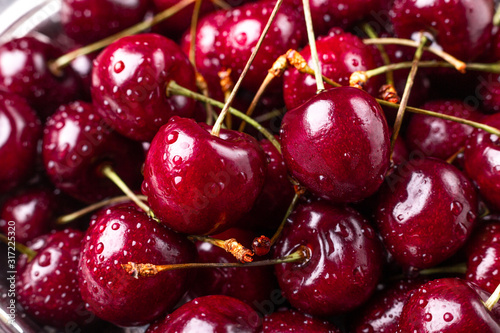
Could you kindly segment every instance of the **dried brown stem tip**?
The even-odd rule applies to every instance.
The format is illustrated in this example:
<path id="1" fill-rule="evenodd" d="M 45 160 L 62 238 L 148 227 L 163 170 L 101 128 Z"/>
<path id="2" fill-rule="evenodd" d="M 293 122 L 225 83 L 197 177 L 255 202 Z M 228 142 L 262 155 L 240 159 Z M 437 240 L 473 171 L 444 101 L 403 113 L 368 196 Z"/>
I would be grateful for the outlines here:
<path id="1" fill-rule="evenodd" d="M 297 196 L 301 196 L 305 194 L 306 190 L 306 188 L 299 184 L 300 185 L 294 185 L 294 189 L 295 193 Z"/>
<path id="2" fill-rule="evenodd" d="M 243 263 L 248 263 L 253 261 L 252 257 L 254 254 L 252 251 L 244 247 L 244 246 L 237 242 L 237 240 L 233 238 L 224 241 L 224 247 L 223 247 L 226 251 L 230 253 L 238 260 Z"/>
<path id="3" fill-rule="evenodd" d="M 360 71 L 356 71 L 351 74 L 349 81 L 350 86 L 353 87 L 361 89 L 364 87 L 369 78 L 366 72 Z"/>
<path id="4" fill-rule="evenodd" d="M 128 274 L 137 279 L 140 277 L 148 277 L 155 276 L 159 272 L 156 266 L 152 264 L 138 264 L 131 262 L 126 263 L 128 264 L 123 264 L 121 265 L 122 267 Z"/>
<path id="5" fill-rule="evenodd" d="M 286 54 L 286 58 L 289 64 L 296 68 L 300 73 L 314 74 L 314 72 L 309 66 L 305 60 L 300 53 L 295 50 L 291 49 L 289 50 L 288 50 Z"/>
<path id="6" fill-rule="evenodd" d="M 288 67 L 287 53 L 283 55 L 279 56 L 272 66 L 268 71 L 269 73 L 275 77 L 279 77 L 283 75 L 284 72 Z"/>
<path id="7" fill-rule="evenodd" d="M 263 235 L 259 237 L 256 237 L 253 241 L 252 246 L 254 253 L 258 256 L 263 256 L 269 253 L 272 243 L 271 245 L 271 240 L 267 237 Z"/>
<path id="8" fill-rule="evenodd" d="M 231 69 L 225 69 L 227 70 L 222 70 L 218 72 L 218 75 L 220 80 L 220 84 L 223 94 L 230 93 L 234 87 L 234 83 L 230 76 L 232 71 Z"/>
<path id="9" fill-rule="evenodd" d="M 387 85 L 383 85 L 380 89 L 379 92 L 381 99 L 382 99 L 391 103 L 399 103 L 400 99 L 396 90 L 393 85 L 389 84 L 385 84 Z"/>

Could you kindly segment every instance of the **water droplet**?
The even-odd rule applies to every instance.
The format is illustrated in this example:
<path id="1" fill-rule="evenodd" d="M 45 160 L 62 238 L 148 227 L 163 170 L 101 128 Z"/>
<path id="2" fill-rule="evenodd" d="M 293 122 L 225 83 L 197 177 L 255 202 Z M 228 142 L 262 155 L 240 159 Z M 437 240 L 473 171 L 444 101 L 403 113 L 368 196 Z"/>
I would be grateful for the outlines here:
<path id="1" fill-rule="evenodd" d="M 466 217 L 468 222 L 473 223 L 475 221 L 476 217 L 475 213 L 471 211 L 468 212 Z"/>
<path id="2" fill-rule="evenodd" d="M 111 228 L 113 229 L 111 230 L 118 230 L 120 227 L 119 223 L 114 223 Z"/>
<path id="3" fill-rule="evenodd" d="M 173 157 L 173 160 L 174 164 L 179 164 L 183 162 L 181 161 L 183 161 L 181 156 L 177 155 Z"/>
<path id="4" fill-rule="evenodd" d="M 452 213 L 456 216 L 457 216 L 461 213 L 463 209 L 463 205 L 459 202 L 457 201 L 453 201 L 450 207 Z"/>
<path id="5" fill-rule="evenodd" d="M 115 73 L 121 73 L 125 68 L 125 63 L 124 65 L 123 61 L 117 61 L 119 62 L 115 63 L 114 68 Z"/>
<path id="6" fill-rule="evenodd" d="M 451 322 L 454 318 L 452 314 L 447 312 L 447 313 L 444 314 L 443 319 L 447 322 Z"/>
<path id="7" fill-rule="evenodd" d="M 49 266 L 51 262 L 51 256 L 50 252 L 45 252 L 43 253 L 42 253 L 38 261 L 39 265 L 43 267 Z"/>
<path id="8" fill-rule="evenodd" d="M 432 315 L 430 313 L 426 313 L 424 316 L 424 320 L 428 322 L 432 321 Z"/>
<path id="9" fill-rule="evenodd" d="M 404 219 L 404 215 L 402 214 L 398 214 L 400 215 L 396 215 L 398 216 L 396 217 L 398 221 L 403 221 Z"/>
<path id="10" fill-rule="evenodd" d="M 104 249 L 104 246 L 101 242 L 97 244 L 96 248 L 96 252 L 97 254 L 101 254 L 102 253 Z"/>
<path id="11" fill-rule="evenodd" d="M 171 132 L 173 133 L 168 134 L 167 138 L 167 142 L 168 144 L 172 144 L 176 142 L 178 138 L 179 133 L 176 131 Z"/>
<path id="12" fill-rule="evenodd" d="M 426 299 L 422 298 L 421 297 L 418 301 L 418 305 L 422 308 L 424 308 L 428 303 L 428 301 Z"/>
<path id="13" fill-rule="evenodd" d="M 343 223 L 338 223 L 335 227 L 334 232 L 340 234 L 343 238 L 350 236 L 350 234 L 348 230 L 345 225 L 341 224 Z"/>

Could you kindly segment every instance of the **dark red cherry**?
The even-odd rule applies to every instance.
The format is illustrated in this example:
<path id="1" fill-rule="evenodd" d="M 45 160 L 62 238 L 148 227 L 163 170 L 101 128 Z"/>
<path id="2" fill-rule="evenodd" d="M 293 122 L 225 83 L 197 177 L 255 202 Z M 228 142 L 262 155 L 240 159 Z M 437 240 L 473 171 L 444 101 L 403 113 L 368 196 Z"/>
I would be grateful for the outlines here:
<path id="1" fill-rule="evenodd" d="M 476 184 L 483 198 L 495 209 L 500 209 L 500 137 L 490 134 L 482 130 L 475 130 L 466 142 L 464 154 L 464 160 L 465 172 Z M 496 114 L 482 119 L 482 122 L 496 128 L 500 128 L 500 114 Z"/>
<path id="2" fill-rule="evenodd" d="M 146 333 L 172 333 L 177 332 L 190 333 L 205 332 L 209 333 L 224 332 L 239 332 L 243 333 L 260 332 L 261 320 L 257 312 L 246 304 L 234 298 L 221 295 L 211 295 L 197 298 L 183 305 L 165 318 L 154 323 L 149 327 Z"/>
<path id="3" fill-rule="evenodd" d="M 405 162 L 409 160 L 410 156 L 410 154 L 406 145 L 404 141 L 400 135 L 396 139 L 393 152 L 392 158 L 394 165 L 398 165 Z M 412 156 L 416 153 L 412 152 Z"/>
<path id="4" fill-rule="evenodd" d="M 481 224 L 476 231 L 467 245 L 467 267 L 466 280 L 476 283 L 480 287 L 484 290 L 493 293 L 498 284 L 500 284 L 500 223 L 497 221 L 490 222 Z"/>
<path id="5" fill-rule="evenodd" d="M 482 304 L 488 299 L 489 294 L 471 283 L 457 278 L 445 278 L 428 282 L 415 291 L 405 304 L 400 318 L 398 332 L 402 333 L 411 332 L 428 333 L 433 332 L 452 333 L 461 333 L 478 332 L 491 333 L 500 331 L 500 318 L 498 314 L 499 308 L 497 304 L 491 312 Z"/>
<path id="6" fill-rule="evenodd" d="M 389 131 L 381 109 L 373 97 L 360 89 L 348 87 L 341 87 L 328 90 L 318 94 L 302 105 L 286 113 L 282 121 L 281 134 L 282 147 L 284 160 L 291 174 L 315 195 L 334 202 L 354 202 L 359 201 L 373 194 L 381 184 L 389 165 L 389 153 L 390 147 Z"/>
<path id="7" fill-rule="evenodd" d="M 258 266 L 260 267 L 237 268 L 208 268 L 198 270 L 196 281 L 192 284 L 191 293 L 196 296 L 213 295 L 224 295 L 236 298 L 259 310 L 259 308 L 263 302 L 269 302 L 270 299 L 275 298 L 283 299 L 277 287 L 277 283 L 272 266 Z M 236 258 L 222 249 L 207 242 L 197 242 L 198 257 L 197 262 L 210 263 L 216 263 L 237 262 Z M 211 236 L 218 239 L 227 239 L 234 238 L 248 249 L 252 249 L 252 240 L 259 235 L 253 232 L 241 229 L 233 228 L 219 234 Z"/>
<path id="8" fill-rule="evenodd" d="M 306 264 L 282 264 L 276 266 L 276 274 L 282 291 L 292 306 L 303 312 L 320 316 L 327 316 L 347 312 L 359 306 L 367 300 L 375 289 L 381 273 L 382 257 L 382 250 L 378 239 L 374 231 L 367 221 L 357 212 L 349 208 L 337 208 L 324 202 L 315 202 L 299 206 L 291 216 L 275 248 L 275 257 L 283 257 L 293 252 L 301 245 L 307 246 L 311 251 L 311 258 Z"/>
<path id="9" fill-rule="evenodd" d="M 453 166 L 443 161 L 432 158 L 421 158 L 398 166 L 394 172 L 388 176 L 379 193 L 379 203 L 375 213 L 377 224 L 387 249 L 399 264 L 406 267 L 426 268 L 435 266 L 453 255 L 466 241 L 474 227 L 477 213 L 477 200 L 473 185 L 460 171 Z"/>
<path id="10" fill-rule="evenodd" d="M 306 314 L 293 310 L 283 310 L 265 316 L 263 320 L 263 333 L 275 333 L 298 332 L 307 332 L 330 333 L 340 333 L 341 331 L 334 325 L 326 321 L 323 321 Z"/>
<path id="11" fill-rule="evenodd" d="M 254 3 L 250 3 L 233 9 L 227 12 L 225 20 L 219 30 L 219 34 L 214 38 L 215 46 L 222 67 L 232 69 L 231 75 L 234 82 L 238 80 L 267 22 L 275 4 L 275 1 L 261 1 Z M 301 7 L 290 5 L 285 2 L 281 7 L 261 46 L 262 51 L 258 52 L 248 73 L 241 86 L 253 92 L 256 92 L 276 59 L 290 49 L 299 49 L 306 41 L 305 25 Z M 269 85 L 268 90 L 281 91 L 282 80 L 277 78 Z"/>
<path id="12" fill-rule="evenodd" d="M 483 106 L 484 111 L 488 113 L 498 113 L 500 110 L 500 76 L 498 75 L 489 74 L 486 78 L 482 77 L 476 89 L 479 92 Z"/>
<path id="13" fill-rule="evenodd" d="M 47 41 L 43 41 L 33 37 L 25 37 L 12 40 L 0 46 L 0 89 L 14 93 L 25 98 L 28 102 L 37 112 L 41 118 L 46 118 L 51 114 L 61 105 L 79 98 L 80 82 L 70 67 L 63 70 L 61 76 L 57 76 L 52 73 L 48 66 L 49 61 L 54 60 L 62 55 L 62 51 L 58 49 Z"/>
<path id="14" fill-rule="evenodd" d="M 95 202 L 107 197 L 121 194 L 120 190 L 109 180 L 103 176 L 100 170 L 104 164 L 110 164 L 127 185 L 133 188 L 139 188 L 141 179 L 140 171 L 142 166 L 143 154 L 141 143 L 132 141 L 113 132 L 108 122 L 102 119 L 96 114 L 92 105 L 84 102 L 74 102 L 74 103 L 60 107 L 56 113 L 48 119 L 44 130 L 43 147 L 43 155 L 44 163 L 47 173 L 51 180 L 59 189 L 80 200 L 88 202 Z"/>
<path id="15" fill-rule="evenodd" d="M 352 73 L 356 71 L 364 71 L 378 67 L 370 47 L 364 44 L 361 39 L 354 35 L 344 32 L 339 28 L 334 28 L 329 32 L 328 36 L 318 38 L 316 43 L 322 74 L 340 84 L 345 86 L 349 86 L 349 79 Z M 317 90 L 315 78 L 308 74 L 301 74 L 296 68 L 291 68 L 285 72 L 283 90 L 283 94 L 286 105 L 289 110 L 299 106 L 315 95 Z M 375 77 L 367 82 L 366 89 L 369 93 L 376 96 L 381 82 L 379 77 Z M 311 68 L 314 68 L 309 45 L 300 52 Z"/>
<path id="16" fill-rule="evenodd" d="M 383 332 L 396 332 L 400 316 L 404 305 L 411 292 L 427 281 L 421 280 L 399 280 L 384 290 L 375 293 L 370 300 L 363 307 L 361 313 L 358 311 L 353 312 L 352 323 L 352 328 L 351 332 L 356 333 Z"/>
<path id="17" fill-rule="evenodd" d="M 246 134 L 222 129 L 220 138 L 212 135 L 208 126 L 196 123 L 193 119 L 174 117 L 162 127 L 152 142 L 145 164 L 142 191 L 147 196 L 150 206 L 162 223 L 179 232 L 195 234 L 213 234 L 234 226 L 242 216 L 250 210 L 263 186 L 265 174 L 265 155 L 256 140 Z"/>
<path id="18" fill-rule="evenodd" d="M 130 26 L 142 21 L 150 5 L 150 0 L 129 0 L 125 1 L 115 0 L 63 0 L 60 13 L 62 25 L 67 35 L 79 43 L 84 44 L 88 44 L 104 38 L 121 31 Z"/>
<path id="19" fill-rule="evenodd" d="M 63 231 L 55 232 L 36 238 L 29 247 L 38 253 L 33 260 L 29 261 L 26 255 L 21 255 L 17 264 L 16 288 L 18 300 L 28 314 L 41 323 L 64 328 L 66 324 L 71 323 L 81 325 L 90 323 L 96 316 L 86 311 L 78 286 L 78 280 L 77 276 L 81 245 L 83 238 L 83 233 L 75 230 L 67 229 Z"/>
<path id="20" fill-rule="evenodd" d="M 419 33 L 423 31 L 431 35 L 438 47 L 463 61 L 471 61 L 486 51 L 491 36 L 492 22 L 494 10 L 494 4 L 492 0 L 456 0 L 452 1 L 444 0 L 431 0 L 427 1 L 413 0 L 395 0 L 390 15 L 396 35 L 401 38 L 419 38 Z"/>
<path id="21" fill-rule="evenodd" d="M 16 241 L 25 244 L 33 239 L 46 233 L 50 230 L 51 223 L 55 213 L 56 205 L 56 199 L 52 191 L 45 189 L 30 189 L 14 195 L 7 199 L 3 204 L 0 211 L 0 229 L 5 234 L 15 230 Z"/>
<path id="22" fill-rule="evenodd" d="M 188 89 L 195 91 L 196 87 L 194 71 L 187 57 L 174 42 L 162 36 L 154 34 L 141 34 L 122 38 L 107 47 L 97 58 L 94 62 L 91 91 L 94 105 L 101 116 L 109 121 L 119 133 L 135 140 L 144 141 L 151 140 L 159 129 L 163 125 L 174 115 L 189 117 L 193 115 L 195 104 L 194 100 L 181 96 L 166 96 L 166 87 L 171 80 Z"/>
<path id="23" fill-rule="evenodd" d="M 171 310 L 187 289 L 189 270 L 177 270 L 161 272 L 154 276 L 137 279 L 127 273 L 121 265 L 129 262 L 140 263 L 148 263 L 158 265 L 188 263 L 195 261 L 194 246 L 184 238 L 151 219 L 136 206 L 126 204 L 103 209 L 93 218 L 84 240 L 80 262 L 79 283 L 83 299 L 88 304 L 87 308 L 101 318 L 120 326 L 132 326 L 143 325 L 156 319 Z"/>
<path id="24" fill-rule="evenodd" d="M 455 122 L 444 120 L 439 118 L 416 114 L 412 116 L 405 134 L 406 139 L 406 143 L 410 151 L 421 151 L 425 156 L 434 157 L 445 160 L 454 154 L 465 145 L 466 138 L 473 132 L 473 127 Z M 483 116 L 480 113 L 463 102 L 458 100 L 438 100 L 425 103 L 422 108 L 428 110 L 465 119 L 477 121 Z"/>
<path id="25" fill-rule="evenodd" d="M 0 92 L 0 158 L 1 162 L 0 171 L 0 193 L 4 193 L 10 190 L 24 181 L 32 174 L 36 160 L 37 154 L 37 145 L 42 133 L 41 124 L 35 113 L 26 102 L 23 98 L 9 93 Z"/>

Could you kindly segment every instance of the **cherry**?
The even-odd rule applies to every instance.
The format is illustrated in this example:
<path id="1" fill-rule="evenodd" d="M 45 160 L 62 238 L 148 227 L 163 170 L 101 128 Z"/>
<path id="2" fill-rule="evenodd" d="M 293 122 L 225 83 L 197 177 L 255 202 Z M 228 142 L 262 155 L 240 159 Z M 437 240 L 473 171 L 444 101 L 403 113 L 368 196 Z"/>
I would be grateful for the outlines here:
<path id="1" fill-rule="evenodd" d="M 41 135 L 41 123 L 34 112 L 23 98 L 12 94 L 0 91 L 0 159 L 2 162 L 0 169 L 0 193 L 7 192 L 27 179 L 32 174 L 37 154 L 37 145 Z"/>
<path id="2" fill-rule="evenodd" d="M 398 332 L 444 332 L 462 333 L 469 332 L 498 332 L 500 328 L 498 312 L 499 308 L 498 304 L 491 312 L 482 303 L 487 300 L 489 294 L 471 283 L 457 278 L 445 278 L 428 282 L 415 291 L 411 297 L 407 300 L 400 317 Z"/>
<path id="3" fill-rule="evenodd" d="M 210 134 L 210 128 L 191 119 L 176 117 L 172 117 L 168 123 L 162 127 L 152 142 L 145 164 L 142 191 L 147 197 L 151 208 L 164 224 L 177 231 L 192 234 L 212 234 L 234 226 L 242 216 L 250 210 L 263 186 L 265 174 L 265 156 L 255 139 L 246 134 L 222 129 L 220 138 Z"/>
<path id="4" fill-rule="evenodd" d="M 84 234 L 76 230 L 67 229 L 63 231 L 55 232 L 36 238 L 31 244 L 30 248 L 38 253 L 30 262 L 27 255 L 21 255 L 17 264 L 16 288 L 18 300 L 28 314 L 41 323 L 57 327 L 63 327 L 71 323 L 78 325 L 88 324 L 94 319 L 94 315 L 85 310 L 84 304 L 78 286 L 77 275 L 81 244 Z"/>
<path id="5" fill-rule="evenodd" d="M 142 34 L 122 38 L 107 47 L 97 58 L 94 62 L 91 91 L 94 104 L 98 113 L 110 122 L 117 132 L 134 140 L 147 141 L 152 139 L 160 127 L 166 123 L 171 116 L 176 115 L 187 117 L 193 116 L 195 104 L 194 100 L 181 96 L 166 96 L 166 88 L 171 79 L 189 90 L 196 90 L 194 71 L 187 57 L 173 41 L 156 34 Z"/>
<path id="6" fill-rule="evenodd" d="M 221 295 L 211 295 L 197 298 L 183 305 L 165 318 L 154 323 L 149 327 L 146 333 L 155 333 L 182 332 L 186 333 L 207 332 L 242 332 L 240 333 L 260 332 L 261 320 L 257 312 L 246 304 L 234 298 Z"/>
<path id="7" fill-rule="evenodd" d="M 423 2 L 415 0 L 395 0 L 390 15 L 396 35 L 401 38 L 417 38 L 420 31 L 430 33 L 437 46 L 463 61 L 471 61 L 486 51 L 491 35 L 494 5 L 492 0 L 481 0 L 477 1 L 463 0 L 452 1 L 444 0 L 431 0 Z"/>
<path id="8" fill-rule="evenodd" d="M 80 200 L 88 202 L 95 202 L 107 197 L 120 194 L 120 190 L 109 180 L 101 174 L 100 169 L 104 164 L 110 164 L 126 183 L 133 188 L 139 188 L 143 151 L 141 144 L 122 137 L 112 131 L 111 126 L 96 114 L 92 105 L 84 102 L 75 102 L 68 105 L 61 106 L 55 114 L 49 118 L 44 129 L 43 148 L 43 155 L 44 163 L 47 173 L 51 180 L 59 189 Z"/>
<path id="9" fill-rule="evenodd" d="M 323 321 L 306 314 L 304 314 L 294 310 L 285 310 L 283 311 L 279 311 L 265 316 L 263 320 L 263 333 L 271 333 L 300 332 L 337 333 L 342 332 L 334 325 L 326 321 Z"/>
<path id="10" fill-rule="evenodd" d="M 361 39 L 354 35 L 344 32 L 340 28 L 335 28 L 329 31 L 328 36 L 318 38 L 316 45 L 319 59 L 323 75 L 344 86 L 349 86 L 349 79 L 352 73 L 356 71 L 365 71 L 371 69 L 376 68 L 377 64 L 371 48 L 363 43 Z M 301 105 L 316 94 L 316 82 L 313 76 L 304 73 L 300 73 L 297 69 L 293 68 L 286 71 L 284 81 L 283 90 L 283 94 L 287 108 L 290 110 Z M 381 84 L 379 77 L 376 77 L 368 81 L 366 89 L 371 95 L 376 95 Z M 310 47 L 306 46 L 300 53 L 311 68 L 314 68 Z"/>
<path id="11" fill-rule="evenodd" d="M 477 213 L 477 201 L 475 192 L 471 182 L 456 168 L 443 161 L 432 158 L 423 158 L 400 165 L 394 171 L 386 180 L 379 193 L 379 203 L 375 213 L 377 225 L 384 240 L 386 247 L 398 263 L 405 267 L 426 268 L 432 267 L 450 257 L 463 245 L 471 233 L 474 226 Z"/>
<path id="12" fill-rule="evenodd" d="M 410 156 L 408 149 L 404 141 L 400 135 L 396 139 L 393 151 L 392 159 L 395 166 L 405 162 L 409 160 Z"/>
<path id="13" fill-rule="evenodd" d="M 486 291 L 493 293 L 497 285 L 500 284 L 500 277 L 499 273 L 500 267 L 500 241 L 500 224 L 497 220 L 492 222 L 484 223 L 480 225 L 467 245 L 467 267 L 466 280 L 473 282 Z"/>
<path id="14" fill-rule="evenodd" d="M 61 51 L 47 41 L 31 37 L 24 37 L 12 40 L 0 46 L 0 89 L 11 92 L 24 97 L 33 108 L 37 111 L 41 118 L 46 118 L 56 110 L 59 105 L 64 104 L 79 98 L 80 82 L 71 68 L 67 68 L 58 76 L 54 75 L 48 68 L 49 61 L 53 60 L 62 55 Z"/>
<path id="15" fill-rule="evenodd" d="M 286 113 L 282 121 L 281 134 L 283 158 L 291 174 L 314 194 L 334 202 L 354 202 L 359 201 L 373 194 L 381 184 L 389 165 L 389 131 L 381 109 L 373 97 L 360 89 L 347 87 L 329 89 L 317 95 L 302 105 Z"/>
<path id="16" fill-rule="evenodd" d="M 376 332 L 396 332 L 401 313 L 406 300 L 411 292 L 427 281 L 421 280 L 404 280 L 400 280 L 390 286 L 386 289 L 376 293 L 372 297 L 369 302 L 364 305 L 361 313 L 353 313 L 352 323 L 353 323 L 351 332 L 355 333 Z"/>
<path id="17" fill-rule="evenodd" d="M 90 228 L 87 230 L 82 248 L 82 254 L 79 266 L 79 283 L 82 297 L 87 304 L 87 308 L 101 318 L 120 326 L 130 326 L 143 325 L 156 319 L 172 308 L 185 292 L 189 282 L 187 270 L 177 270 L 160 273 L 152 277 L 137 279 L 127 273 L 122 266 L 130 262 L 158 264 L 170 264 L 192 262 L 194 258 L 194 246 L 181 236 L 150 219 L 144 212 L 137 207 L 129 204 L 124 204 L 101 210 L 92 220 Z"/>
<path id="18" fill-rule="evenodd" d="M 197 296 L 212 295 L 224 295 L 236 298 L 254 307 L 273 297 L 273 292 L 277 287 L 276 279 L 274 275 L 272 266 L 257 266 L 259 267 L 237 268 L 210 268 L 200 269 L 197 273 L 197 278 L 191 289 L 192 294 Z M 234 256 L 222 249 L 207 242 L 197 242 L 198 257 L 197 262 L 210 263 L 238 262 Z M 258 235 L 253 232 L 241 229 L 233 228 L 212 237 L 220 239 L 227 239 L 234 238 L 247 248 L 251 248 L 252 240 Z"/>
<path id="19" fill-rule="evenodd" d="M 114 0 L 63 0 L 60 13 L 62 25 L 67 35 L 79 43 L 84 44 L 88 44 L 119 32 L 141 21 L 144 17 L 150 5 L 150 0 L 130 0 L 126 1 Z"/>
<path id="20" fill-rule="evenodd" d="M 376 235 L 369 223 L 357 212 L 349 208 L 339 208 L 329 205 L 324 202 L 313 202 L 298 207 L 290 217 L 275 248 L 275 257 L 282 257 L 292 252 L 300 245 L 305 245 L 311 249 L 311 259 L 304 264 L 282 264 L 276 266 L 276 273 L 281 289 L 291 305 L 299 310 L 313 315 L 326 316 L 347 312 L 359 306 L 367 300 L 375 289 L 381 273 L 382 257 L 381 247 Z"/>
<path id="21" fill-rule="evenodd" d="M 500 75 L 489 75 L 487 80 L 481 80 L 481 81 L 476 89 L 482 94 L 482 100 L 484 110 L 489 113 L 498 113 L 500 110 Z"/>
<path id="22" fill-rule="evenodd" d="M 412 117 L 406 132 L 406 141 L 408 148 L 412 151 L 419 151 L 427 156 L 434 157 L 445 160 L 458 151 L 464 145 L 467 138 L 473 131 L 473 127 L 454 122 L 428 116 L 416 114 Z M 428 110 L 466 119 L 477 121 L 483 116 L 480 113 L 461 101 L 455 100 L 439 100 L 425 103 L 421 108 Z"/>
<path id="23" fill-rule="evenodd" d="M 16 241 L 25 244 L 29 241 L 48 232 L 56 209 L 56 199 L 52 191 L 45 189 L 34 189 L 26 190 L 7 199 L 3 204 L 0 211 L 0 229 L 4 234 L 8 234 L 9 229 L 15 230 Z M 8 223 L 14 221 L 14 225 Z"/>
<path id="24" fill-rule="evenodd" d="M 466 142 L 464 154 L 464 165 L 466 174 L 475 182 L 483 198 L 495 209 L 500 209 L 500 193 L 499 189 L 500 179 L 500 155 L 499 140 L 498 136 L 490 134 L 484 131 L 479 130 L 475 130 Z M 484 118 L 482 122 L 496 128 L 500 128 L 500 114 L 497 114 Z"/>

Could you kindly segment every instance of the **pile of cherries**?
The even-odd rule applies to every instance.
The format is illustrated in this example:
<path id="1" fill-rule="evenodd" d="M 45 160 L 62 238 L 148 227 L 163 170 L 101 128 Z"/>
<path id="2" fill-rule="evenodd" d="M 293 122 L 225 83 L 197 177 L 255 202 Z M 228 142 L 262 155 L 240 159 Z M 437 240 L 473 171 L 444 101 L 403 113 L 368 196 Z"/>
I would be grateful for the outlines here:
<path id="1" fill-rule="evenodd" d="M 283 0 L 261 45 L 256 48 L 277 1 L 63 0 L 60 35 L 50 39 L 38 32 L 0 45 L 0 231 L 22 251 L 16 264 L 16 305 L 39 325 L 62 331 L 114 332 L 119 327 L 140 327 L 146 332 L 500 332 L 500 295 L 500 222 L 500 64 L 500 30 L 493 0 L 345 0 L 311 1 L 309 9 L 298 0 Z M 92 44 L 166 12 L 170 17 L 137 33 L 117 36 L 93 49 Z M 304 17 L 311 16 L 317 50 L 307 45 L 311 29 Z M 316 59 L 324 78 L 326 89 L 318 82 Z M 226 100 L 235 108 L 220 112 Z M 254 50 L 257 54 L 248 68 L 247 63 Z"/>

